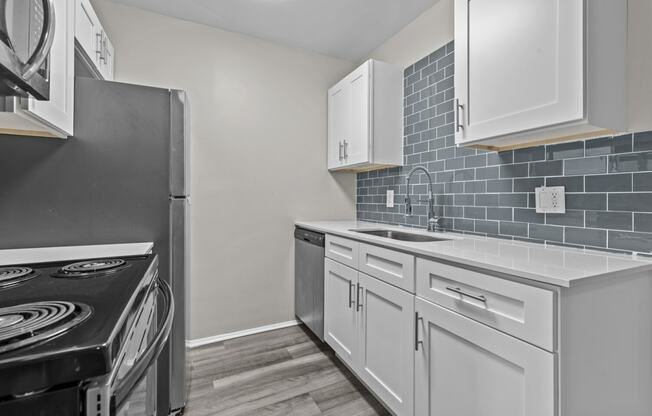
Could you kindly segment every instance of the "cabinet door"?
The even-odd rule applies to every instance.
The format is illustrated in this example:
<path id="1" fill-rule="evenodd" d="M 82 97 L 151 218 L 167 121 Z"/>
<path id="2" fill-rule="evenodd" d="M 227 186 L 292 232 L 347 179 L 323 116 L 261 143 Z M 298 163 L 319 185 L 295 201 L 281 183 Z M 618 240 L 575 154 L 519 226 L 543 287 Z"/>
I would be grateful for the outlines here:
<path id="1" fill-rule="evenodd" d="M 471 415 L 494 416 L 555 416 L 555 400 L 554 377 L 555 360 L 554 355 L 429 302 L 416 298 L 415 308 L 419 318 L 417 328 L 418 336 L 423 342 L 415 353 L 415 394 L 416 416 L 467 416 Z"/>
<path id="2" fill-rule="evenodd" d="M 326 258 L 325 262 L 324 289 L 324 322 L 325 340 L 348 366 L 354 367 L 357 345 L 357 336 L 355 292 L 358 276 L 357 271 Z"/>
<path id="3" fill-rule="evenodd" d="M 344 163 L 344 142 L 350 135 L 350 125 L 351 121 L 350 104 L 350 89 L 348 84 L 345 79 L 330 89 L 328 93 L 328 169 L 339 167 Z"/>
<path id="4" fill-rule="evenodd" d="M 115 64 L 114 59 L 114 47 L 108 36 L 105 32 L 104 40 L 105 44 L 105 60 L 103 64 L 103 71 L 104 79 L 111 81 L 114 79 L 114 68 Z"/>
<path id="5" fill-rule="evenodd" d="M 414 296 L 406 292 L 359 272 L 360 300 L 359 305 L 359 343 L 356 372 L 377 396 L 397 415 L 401 416 L 414 414 L 413 402 L 414 388 L 414 350 L 415 346 L 414 331 L 415 327 Z"/>
<path id="6" fill-rule="evenodd" d="M 54 0 L 55 14 L 56 18 L 55 31 L 50 57 L 50 101 L 39 101 L 32 99 L 28 99 L 27 106 L 27 111 L 33 116 L 51 126 L 63 136 L 73 135 L 74 93 L 74 38 L 75 0 Z"/>
<path id="7" fill-rule="evenodd" d="M 96 68 L 99 65 L 100 39 L 99 35 L 101 31 L 99 20 L 92 7 L 89 0 L 76 0 L 75 23 L 75 37 L 77 42 L 81 47 L 86 56 Z"/>
<path id="8" fill-rule="evenodd" d="M 463 128 L 458 130 L 456 141 L 461 143 L 494 137 L 584 119 L 584 67 L 583 0 L 550 1 L 546 0 L 460 0 L 455 2 L 455 87 L 457 98 L 463 109 L 459 112 Z"/>
<path id="9" fill-rule="evenodd" d="M 347 83 L 350 90 L 350 124 L 349 135 L 345 137 L 345 147 L 344 152 L 346 165 L 354 165 L 369 162 L 370 146 L 370 89 L 371 61 L 367 61 L 347 77 Z"/>

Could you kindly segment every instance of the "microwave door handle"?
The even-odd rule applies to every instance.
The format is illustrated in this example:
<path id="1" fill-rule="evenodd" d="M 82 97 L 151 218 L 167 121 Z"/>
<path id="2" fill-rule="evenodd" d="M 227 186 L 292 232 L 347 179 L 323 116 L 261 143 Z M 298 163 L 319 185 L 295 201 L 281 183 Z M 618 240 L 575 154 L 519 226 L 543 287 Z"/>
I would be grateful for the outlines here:
<path id="1" fill-rule="evenodd" d="M 55 12 L 53 2 L 53 0 L 42 0 L 44 11 L 44 18 L 43 31 L 40 38 L 37 50 L 35 52 L 28 60 L 23 70 L 23 78 L 28 79 L 32 77 L 37 72 L 44 62 L 50 52 L 54 38 L 55 26 Z"/>
<path id="2" fill-rule="evenodd" d="M 115 414 L 123 405 L 133 389 L 143 378 L 151 366 L 156 360 L 164 347 L 171 331 L 174 313 L 174 302 L 171 289 L 168 283 L 158 278 L 156 289 L 162 293 L 166 309 L 165 317 L 152 342 L 138 359 L 130 371 L 118 385 L 112 389 L 111 398 L 111 415 Z"/>

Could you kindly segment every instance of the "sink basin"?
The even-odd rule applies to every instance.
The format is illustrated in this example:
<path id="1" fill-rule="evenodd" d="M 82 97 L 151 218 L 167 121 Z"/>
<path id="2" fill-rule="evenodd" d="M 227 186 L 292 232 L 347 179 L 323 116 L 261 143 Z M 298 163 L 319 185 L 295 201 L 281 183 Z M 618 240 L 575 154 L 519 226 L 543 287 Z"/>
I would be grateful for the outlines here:
<path id="1" fill-rule="evenodd" d="M 353 229 L 355 230 L 350 230 L 358 233 L 377 236 L 396 240 L 412 242 L 427 242 L 448 241 L 449 239 L 435 237 L 427 235 L 408 233 L 399 231 L 391 230 L 357 230 Z"/>

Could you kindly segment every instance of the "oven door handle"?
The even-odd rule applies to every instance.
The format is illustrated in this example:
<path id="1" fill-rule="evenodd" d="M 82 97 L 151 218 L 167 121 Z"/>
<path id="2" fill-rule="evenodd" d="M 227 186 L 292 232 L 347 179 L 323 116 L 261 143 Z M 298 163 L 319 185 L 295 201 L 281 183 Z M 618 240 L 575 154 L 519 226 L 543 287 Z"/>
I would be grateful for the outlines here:
<path id="1" fill-rule="evenodd" d="M 53 0 L 42 0 L 44 11 L 44 25 L 37 49 L 27 62 L 23 70 L 23 79 L 30 79 L 40 68 L 50 52 L 54 38 L 55 33 L 55 12 L 53 2 Z"/>
<path id="2" fill-rule="evenodd" d="M 111 397 L 111 414 L 115 414 L 116 410 L 121 408 L 125 401 L 129 396 L 133 389 L 143 378 L 151 366 L 157 359 L 165 345 L 169 336 L 172 327 L 174 312 L 174 302 L 172 292 L 168 283 L 158 278 L 156 285 L 156 289 L 162 293 L 166 307 L 165 319 L 159 328 L 153 341 L 139 358 L 132 368 L 127 376 L 113 389 Z"/>

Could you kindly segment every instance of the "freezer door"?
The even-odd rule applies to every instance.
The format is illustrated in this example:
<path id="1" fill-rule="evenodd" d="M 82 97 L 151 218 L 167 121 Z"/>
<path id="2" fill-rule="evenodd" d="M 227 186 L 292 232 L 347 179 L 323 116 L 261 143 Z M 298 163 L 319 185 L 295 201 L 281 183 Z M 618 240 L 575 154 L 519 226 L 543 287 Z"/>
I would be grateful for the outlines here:
<path id="1" fill-rule="evenodd" d="M 170 195 L 174 197 L 180 197 L 189 196 L 190 191 L 189 186 L 190 182 L 189 168 L 190 170 L 190 142 L 187 94 L 183 91 L 177 90 L 172 90 L 170 94 Z"/>
<path id="2" fill-rule="evenodd" d="M 172 198 L 170 202 L 170 228 L 171 232 L 170 245 L 170 279 L 175 305 L 175 315 L 170 340 L 170 405 L 172 410 L 180 409 L 185 406 L 187 393 L 186 384 L 186 348 L 185 341 L 186 337 L 185 306 L 185 300 L 189 275 L 189 201 L 184 198 Z"/>

